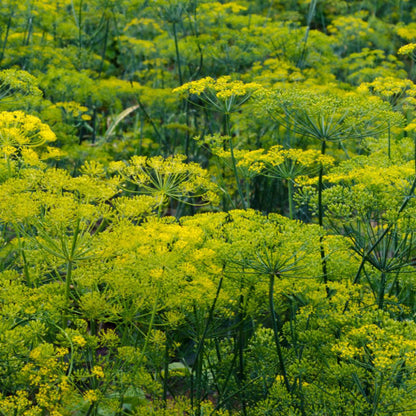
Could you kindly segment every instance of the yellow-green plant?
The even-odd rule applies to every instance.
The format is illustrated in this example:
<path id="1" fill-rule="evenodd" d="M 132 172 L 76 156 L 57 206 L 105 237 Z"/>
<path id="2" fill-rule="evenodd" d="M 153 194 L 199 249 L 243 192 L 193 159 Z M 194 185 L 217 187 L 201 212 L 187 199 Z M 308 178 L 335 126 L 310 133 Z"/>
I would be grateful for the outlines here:
<path id="1" fill-rule="evenodd" d="M 295 149 L 284 149 L 281 145 L 271 146 L 268 152 L 262 155 L 259 159 L 262 169 L 262 174 L 269 177 L 282 179 L 287 181 L 289 206 L 289 218 L 294 219 L 294 187 L 296 180 L 299 176 L 312 175 L 316 174 L 323 167 L 327 168 L 333 165 L 334 161 L 332 157 L 312 149 L 307 150 Z"/>
<path id="2" fill-rule="evenodd" d="M 120 174 L 127 184 L 122 188 L 128 192 L 136 192 L 153 196 L 158 207 L 158 212 L 159 218 L 162 214 L 164 209 L 170 200 L 174 200 L 182 203 L 199 206 L 217 202 L 216 187 L 210 180 L 205 170 L 195 163 L 185 163 L 186 156 L 181 155 L 177 155 L 173 157 L 164 159 L 160 157 L 147 158 L 142 156 L 135 156 L 131 158 L 128 164 L 121 162 L 111 162 L 110 169 Z"/>
<path id="3" fill-rule="evenodd" d="M 241 81 L 233 81 L 230 76 L 224 76 L 215 80 L 210 77 L 204 78 L 200 80 L 187 83 L 173 90 L 185 96 L 194 96 L 198 97 L 209 107 L 223 114 L 224 120 L 224 135 L 229 137 L 228 143 L 230 148 L 230 152 L 234 176 L 243 208 L 246 206 L 238 174 L 233 142 L 231 136 L 230 115 L 235 112 L 245 103 L 250 99 L 254 92 L 260 89 L 262 85 L 255 83 L 244 83 Z"/>
<path id="4" fill-rule="evenodd" d="M 27 72 L 25 71 L 13 69 L 9 69 L 0 71 L 0 100 L 3 104 L 8 101 L 12 101 L 16 99 L 13 95 L 25 95 L 42 96 L 42 91 L 38 87 L 38 82 L 36 78 Z"/>

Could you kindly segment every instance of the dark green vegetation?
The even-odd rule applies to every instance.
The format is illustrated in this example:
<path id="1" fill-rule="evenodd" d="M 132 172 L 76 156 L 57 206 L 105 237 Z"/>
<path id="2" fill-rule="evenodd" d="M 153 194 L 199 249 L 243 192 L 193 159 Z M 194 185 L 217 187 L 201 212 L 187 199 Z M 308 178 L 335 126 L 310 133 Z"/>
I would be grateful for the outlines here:
<path id="1" fill-rule="evenodd" d="M 261 416 L 266 415 L 379 416 L 416 415 L 416 174 L 416 22 L 416 7 L 411 0 L 287 0 L 218 2 L 202 0 L 1 0 L 0 11 L 0 416 L 119 416 L 126 415 Z"/>

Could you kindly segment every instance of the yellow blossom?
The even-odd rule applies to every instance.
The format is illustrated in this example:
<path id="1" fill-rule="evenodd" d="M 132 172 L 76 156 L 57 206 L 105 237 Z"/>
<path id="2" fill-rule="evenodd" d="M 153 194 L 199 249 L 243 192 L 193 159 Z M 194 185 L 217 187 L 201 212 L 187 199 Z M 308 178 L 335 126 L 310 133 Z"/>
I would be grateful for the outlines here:
<path id="1" fill-rule="evenodd" d="M 99 400 L 99 392 L 96 390 L 87 390 L 84 394 L 83 396 L 85 401 L 90 402 L 88 403 L 93 403 Z"/>
<path id="2" fill-rule="evenodd" d="M 410 43 L 400 47 L 400 48 L 397 53 L 400 55 L 411 55 L 413 54 L 415 49 L 416 49 L 416 43 Z"/>
<path id="3" fill-rule="evenodd" d="M 3 148 L 7 146 L 12 146 L 17 148 L 32 147 L 36 147 L 48 142 L 52 142 L 56 140 L 56 136 L 47 124 L 42 123 L 40 119 L 34 116 L 26 114 L 21 111 L 10 112 L 4 111 L 0 113 L 0 146 Z"/>
<path id="4" fill-rule="evenodd" d="M 76 344 L 81 347 L 84 347 L 86 345 L 86 341 L 84 337 L 80 335 L 75 335 L 72 340 L 74 344 Z"/>
<path id="5" fill-rule="evenodd" d="M 91 369 L 91 373 L 95 376 L 99 378 L 104 378 L 105 375 L 103 370 L 101 366 L 95 366 Z"/>
<path id="6" fill-rule="evenodd" d="M 258 90 L 262 89 L 261 85 L 257 83 L 244 83 L 239 80 L 233 81 L 230 76 L 224 76 L 215 80 L 211 77 L 207 77 L 199 80 L 187 83 L 173 90 L 174 93 L 178 93 L 184 96 L 189 94 L 193 94 L 198 96 L 209 105 L 214 107 L 217 110 L 226 113 L 230 113 L 237 110 L 244 103 Z"/>

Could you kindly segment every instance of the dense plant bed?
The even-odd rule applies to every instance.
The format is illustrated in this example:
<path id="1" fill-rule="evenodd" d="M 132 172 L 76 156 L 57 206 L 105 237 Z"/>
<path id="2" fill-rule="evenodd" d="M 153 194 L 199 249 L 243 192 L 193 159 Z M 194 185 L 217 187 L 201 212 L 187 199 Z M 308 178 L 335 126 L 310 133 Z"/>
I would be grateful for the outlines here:
<path id="1" fill-rule="evenodd" d="M 409 1 L 320 1 L 94 0 L 30 1 L 3 0 L 0 11 L 0 416 L 240 415 L 332 415 L 381 416 L 416 415 L 416 216 L 415 113 L 416 7 Z"/>

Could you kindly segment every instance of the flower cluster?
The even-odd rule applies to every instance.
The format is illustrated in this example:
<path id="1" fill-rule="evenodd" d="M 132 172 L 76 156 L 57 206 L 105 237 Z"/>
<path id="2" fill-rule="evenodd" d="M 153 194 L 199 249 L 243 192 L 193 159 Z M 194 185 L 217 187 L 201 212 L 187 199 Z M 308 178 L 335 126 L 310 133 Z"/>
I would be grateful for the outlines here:
<path id="1" fill-rule="evenodd" d="M 135 156 L 131 158 L 128 164 L 121 162 L 112 162 L 109 169 L 120 174 L 127 184 L 123 189 L 129 192 L 137 192 L 153 196 L 157 204 L 160 208 L 166 205 L 170 199 L 193 205 L 217 204 L 218 200 L 216 193 L 216 187 L 214 183 L 210 181 L 207 171 L 201 168 L 198 164 L 190 162 L 185 164 L 186 157 L 182 155 L 177 155 L 170 158 L 155 157 L 149 158 L 142 156 Z"/>
<path id="2" fill-rule="evenodd" d="M 415 55 L 416 43 L 409 43 L 399 48 L 398 52 L 396 52 L 400 55 L 408 55 L 412 57 Z"/>
<path id="3" fill-rule="evenodd" d="M 270 148 L 269 151 L 260 158 L 265 168 L 265 175 L 269 176 L 294 181 L 298 176 L 307 174 L 311 175 L 316 174 L 318 170 L 321 166 L 328 168 L 334 165 L 334 157 L 327 155 L 322 155 L 319 151 L 311 149 L 305 150 L 292 148 L 288 149 L 284 149 L 282 145 L 277 145 Z"/>
<path id="4" fill-rule="evenodd" d="M 9 69 L 0 71 L 0 100 L 11 99 L 14 94 L 18 94 L 39 96 L 43 95 L 41 91 L 38 87 L 38 83 L 35 77 L 31 75 L 25 71 L 13 69 Z"/>
<path id="5" fill-rule="evenodd" d="M 224 76 L 215 80 L 211 77 L 207 77 L 199 80 L 187 83 L 173 90 L 185 97 L 189 94 L 198 96 L 203 101 L 217 110 L 222 112 L 229 113 L 233 112 L 243 104 L 258 90 L 262 88 L 261 84 L 255 83 L 244 83 L 238 80 L 232 80 L 230 76 Z"/>
<path id="6" fill-rule="evenodd" d="M 21 111 L 16 111 L 12 112 L 0 112 L 0 146 L 4 149 L 15 149 L 16 151 L 27 147 L 37 147 L 56 140 L 56 136 L 48 125 L 42 123 L 40 119 L 34 116 L 26 114 Z"/>

